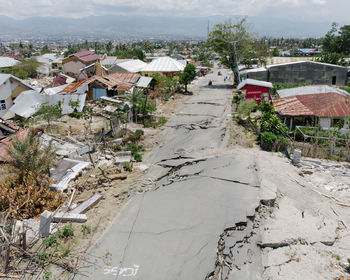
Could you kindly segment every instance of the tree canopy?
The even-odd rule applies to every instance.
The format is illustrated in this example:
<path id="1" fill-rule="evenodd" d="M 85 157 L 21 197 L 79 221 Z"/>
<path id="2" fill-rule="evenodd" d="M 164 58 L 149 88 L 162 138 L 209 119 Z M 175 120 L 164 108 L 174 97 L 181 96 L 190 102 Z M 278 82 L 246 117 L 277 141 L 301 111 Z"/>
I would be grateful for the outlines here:
<path id="1" fill-rule="evenodd" d="M 321 56 L 318 60 L 321 62 L 343 65 L 345 64 L 344 57 L 350 55 L 350 25 L 345 25 L 339 28 L 337 24 L 333 22 L 331 30 L 325 35 L 325 37 L 322 42 L 322 52 Z"/>
<path id="2" fill-rule="evenodd" d="M 239 83 L 238 68 L 238 63 L 244 59 L 249 52 L 251 48 L 252 37 L 248 30 L 248 26 L 247 19 L 248 18 L 244 17 L 234 24 L 230 19 L 221 24 L 215 25 L 213 29 L 210 33 L 207 41 L 207 45 L 211 47 L 215 52 L 221 56 L 221 60 L 222 64 L 229 68 L 233 70 L 235 74 L 235 83 L 238 84 Z"/>
<path id="3" fill-rule="evenodd" d="M 187 85 L 195 78 L 196 74 L 196 68 L 194 64 L 188 63 L 184 69 L 184 70 L 180 75 L 180 83 L 184 84 L 185 86 L 185 92 L 187 92 Z"/>

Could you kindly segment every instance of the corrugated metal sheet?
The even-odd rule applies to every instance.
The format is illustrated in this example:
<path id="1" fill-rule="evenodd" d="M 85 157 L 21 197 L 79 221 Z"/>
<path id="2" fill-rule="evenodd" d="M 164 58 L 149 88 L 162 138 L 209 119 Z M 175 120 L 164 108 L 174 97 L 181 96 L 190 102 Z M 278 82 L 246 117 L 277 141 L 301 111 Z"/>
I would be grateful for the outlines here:
<path id="1" fill-rule="evenodd" d="M 329 117 L 341 117 L 350 116 L 350 96 L 346 96 L 335 92 L 331 92 L 329 93 L 309 94 L 303 95 L 293 96 L 277 99 L 273 101 L 276 111 L 282 115 L 301 116 L 310 115 L 308 116 Z"/>
<path id="2" fill-rule="evenodd" d="M 142 75 L 135 73 L 117 72 L 116 73 L 110 74 L 105 77 L 104 78 L 116 84 L 119 82 L 134 84 L 135 84 L 140 77 Z"/>
<path id="3" fill-rule="evenodd" d="M 12 67 L 13 66 L 19 63 L 19 61 L 13 58 L 9 57 L 0 57 L 0 68 Z"/>
<path id="4" fill-rule="evenodd" d="M 279 90 L 277 92 L 280 98 L 284 98 L 284 97 L 300 95 L 311 94 L 317 94 L 334 92 L 337 93 L 347 96 L 350 94 L 345 91 L 338 88 L 333 87 L 326 85 L 310 85 L 312 86 L 307 86 L 294 88 Z"/>
<path id="5" fill-rule="evenodd" d="M 38 92 L 33 90 L 28 90 L 30 91 L 25 91 L 20 94 L 14 101 L 14 104 L 9 110 L 15 114 L 22 117 L 27 118 L 28 118 L 37 112 L 42 104 L 48 101 L 46 97 L 42 95 Z"/>
<path id="6" fill-rule="evenodd" d="M 127 62 L 118 63 L 118 66 L 122 68 L 131 73 L 135 73 L 139 72 L 147 65 L 146 63 L 142 61 L 137 59 L 132 59 L 134 60 L 125 61 Z"/>
<path id="7" fill-rule="evenodd" d="M 145 77 L 141 76 L 136 85 L 138 87 L 144 88 L 148 87 L 148 86 L 152 80 L 152 78 L 150 77 Z"/>
<path id="8" fill-rule="evenodd" d="M 184 70 L 185 66 L 174 59 L 173 59 L 169 57 L 161 57 L 154 60 L 150 63 L 143 67 L 141 71 L 144 72 L 179 72 Z"/>

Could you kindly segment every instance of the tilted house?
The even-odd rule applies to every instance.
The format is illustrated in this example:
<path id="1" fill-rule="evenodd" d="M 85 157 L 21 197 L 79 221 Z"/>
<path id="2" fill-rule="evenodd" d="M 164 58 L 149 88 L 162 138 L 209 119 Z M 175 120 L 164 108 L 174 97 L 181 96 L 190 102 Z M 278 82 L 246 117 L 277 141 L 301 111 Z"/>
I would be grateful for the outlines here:
<path id="1" fill-rule="evenodd" d="M 0 117 L 4 117 L 8 113 L 9 109 L 13 106 L 14 102 L 15 99 L 24 91 L 28 90 L 32 90 L 33 88 L 20 79 L 10 74 L 0 74 Z"/>
<path id="2" fill-rule="evenodd" d="M 94 63 L 101 58 L 100 57 L 99 55 L 91 51 L 82 51 L 71 55 L 67 57 L 62 60 L 62 65 L 63 73 L 80 80 L 83 80 L 89 77 L 82 75 L 81 74 L 81 69 L 82 69 Z"/>
<path id="3" fill-rule="evenodd" d="M 104 76 L 94 76 L 82 81 L 76 82 L 69 85 L 60 92 L 63 93 L 73 93 L 83 86 L 87 86 L 87 95 L 90 100 L 94 100 L 98 99 L 103 96 L 112 96 L 127 92 L 137 85 L 141 75 L 136 73 L 118 73 L 111 74 Z"/>

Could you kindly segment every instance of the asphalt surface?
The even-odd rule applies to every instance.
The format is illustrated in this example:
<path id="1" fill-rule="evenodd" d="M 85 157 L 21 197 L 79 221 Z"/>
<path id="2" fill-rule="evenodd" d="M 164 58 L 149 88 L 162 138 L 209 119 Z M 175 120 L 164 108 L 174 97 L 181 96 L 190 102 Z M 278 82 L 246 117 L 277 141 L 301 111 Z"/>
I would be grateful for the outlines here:
<path id="1" fill-rule="evenodd" d="M 214 73 L 196 81 L 192 87 L 194 94 L 189 98 L 184 107 L 169 120 L 165 127 L 166 136 L 163 144 L 156 148 L 146 162 L 150 167 L 146 177 L 154 181 L 154 188 L 150 191 L 134 196 L 123 209 L 108 230 L 89 252 L 87 259 L 89 266 L 80 269 L 80 273 L 85 275 L 90 279 L 150 279 L 154 280 L 175 279 L 204 279 L 214 272 L 217 261 L 218 242 L 224 231 L 248 220 L 246 216 L 251 216 L 258 204 L 259 182 L 253 157 L 239 157 L 225 148 L 227 139 L 227 122 L 231 120 L 230 110 L 232 95 L 232 89 L 222 76 L 217 76 L 217 69 Z M 240 279 L 258 279 L 253 276 L 240 275 Z M 240 239 L 232 235 L 232 247 Z M 75 279 L 88 279 L 79 274 Z M 213 81 L 213 86 L 208 86 L 209 78 Z M 226 71 L 221 69 L 225 76 Z"/>

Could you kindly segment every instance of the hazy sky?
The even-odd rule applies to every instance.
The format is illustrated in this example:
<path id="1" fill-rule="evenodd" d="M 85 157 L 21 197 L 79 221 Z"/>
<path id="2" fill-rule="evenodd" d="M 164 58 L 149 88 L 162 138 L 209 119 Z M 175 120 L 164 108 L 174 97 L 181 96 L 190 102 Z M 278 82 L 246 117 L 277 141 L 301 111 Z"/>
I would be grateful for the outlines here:
<path id="1" fill-rule="evenodd" d="M 299 19 L 314 21 L 331 21 L 342 22 L 350 20 L 350 0 L 137 0 L 29 0 L 0 0 L 1 7 L 0 14 L 16 18 L 22 18 L 36 16 L 46 16 L 83 17 L 91 15 L 122 14 L 129 15 L 188 16 L 209 16 L 222 15 L 226 16 L 237 15 L 260 16 L 279 18 L 287 18 L 295 20 Z"/>

